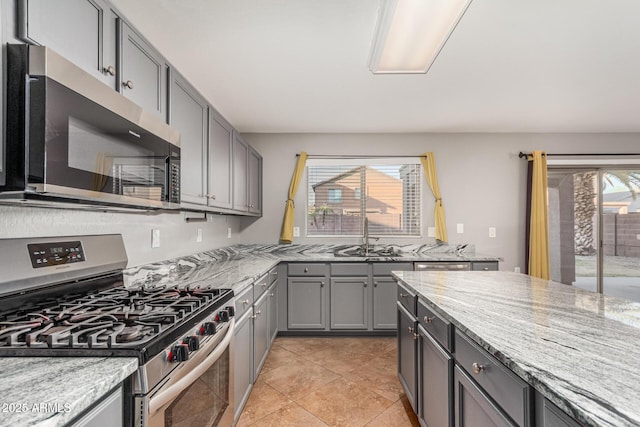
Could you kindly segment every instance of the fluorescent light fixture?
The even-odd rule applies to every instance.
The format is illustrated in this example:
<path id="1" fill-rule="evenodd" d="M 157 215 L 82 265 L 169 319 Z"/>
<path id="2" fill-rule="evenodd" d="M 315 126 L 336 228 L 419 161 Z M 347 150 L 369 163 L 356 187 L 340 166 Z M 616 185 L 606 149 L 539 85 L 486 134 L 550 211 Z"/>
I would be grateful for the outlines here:
<path id="1" fill-rule="evenodd" d="M 383 74 L 426 73 L 429 69 L 472 0 L 381 0 L 377 23 L 371 50 L 369 68 L 375 74 Z"/>

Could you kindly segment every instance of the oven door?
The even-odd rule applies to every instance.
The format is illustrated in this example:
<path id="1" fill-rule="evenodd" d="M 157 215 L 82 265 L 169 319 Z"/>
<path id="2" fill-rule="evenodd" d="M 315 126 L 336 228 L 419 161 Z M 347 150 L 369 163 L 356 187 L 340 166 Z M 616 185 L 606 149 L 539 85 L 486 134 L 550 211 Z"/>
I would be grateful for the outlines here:
<path id="1" fill-rule="evenodd" d="M 232 317 L 226 325 L 226 330 L 222 329 L 213 337 L 217 339 L 210 340 L 196 352 L 190 353 L 190 357 L 186 362 L 182 362 L 157 389 L 150 392 L 144 399 L 143 408 L 147 413 L 146 422 L 140 423 L 146 427 L 184 426 L 193 427 L 207 427 L 214 426 L 227 427 L 232 425 L 234 412 L 233 398 L 232 339 L 234 332 L 235 321 Z"/>

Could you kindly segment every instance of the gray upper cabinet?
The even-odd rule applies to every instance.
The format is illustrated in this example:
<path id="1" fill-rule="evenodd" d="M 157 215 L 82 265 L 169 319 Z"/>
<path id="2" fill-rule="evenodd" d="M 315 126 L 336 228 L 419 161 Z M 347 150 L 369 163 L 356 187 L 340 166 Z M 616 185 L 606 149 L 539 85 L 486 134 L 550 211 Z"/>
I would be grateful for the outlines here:
<path id="1" fill-rule="evenodd" d="M 144 109 L 161 117 L 166 120 L 167 88 L 167 81 L 168 65 L 162 56 L 154 49 L 125 22 L 120 19 L 120 53 L 121 57 L 120 66 L 121 71 L 118 86 L 121 93 Z"/>
<path id="2" fill-rule="evenodd" d="M 171 75 L 170 120 L 170 125 L 180 132 L 181 156 L 183 163 L 189 166 L 181 168 L 181 201 L 190 203 L 207 204 L 206 196 L 207 188 L 206 176 L 207 164 L 207 153 L 208 107 L 205 99 L 178 73 L 172 70 Z"/>
<path id="3" fill-rule="evenodd" d="M 116 81 L 116 23 L 118 18 L 107 2 L 103 0 L 18 0 L 18 37 L 26 42 L 46 46 L 51 48 L 111 87 L 115 89 L 117 85 Z"/>
<path id="4" fill-rule="evenodd" d="M 247 165 L 249 148 L 247 144 L 237 132 L 233 132 L 233 137 L 233 209 L 235 210 L 248 212 L 249 205 L 248 201 L 247 174 Z"/>
<path id="5" fill-rule="evenodd" d="M 233 128 L 219 113 L 210 107 L 210 118 L 208 168 L 208 190 L 207 197 L 209 206 L 226 209 L 232 209 L 232 158 Z"/>
<path id="6" fill-rule="evenodd" d="M 262 157 L 251 147 L 249 147 L 248 156 L 248 175 L 247 179 L 248 185 L 248 209 L 250 213 L 257 214 L 261 214 L 262 194 Z"/>

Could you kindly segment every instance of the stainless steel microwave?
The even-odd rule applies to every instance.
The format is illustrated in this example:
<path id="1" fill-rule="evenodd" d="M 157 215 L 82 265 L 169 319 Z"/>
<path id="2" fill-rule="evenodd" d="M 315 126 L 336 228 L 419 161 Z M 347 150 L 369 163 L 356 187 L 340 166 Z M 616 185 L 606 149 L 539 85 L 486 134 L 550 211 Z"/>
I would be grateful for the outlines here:
<path id="1" fill-rule="evenodd" d="M 57 207 L 69 207 L 72 202 L 77 207 L 157 209 L 178 209 L 180 205 L 180 157 L 179 134 L 156 116 L 140 107 L 46 47 L 16 44 L 7 46 L 7 106 L 4 166 L 4 182 L 0 182 L 0 202 L 35 204 Z"/>

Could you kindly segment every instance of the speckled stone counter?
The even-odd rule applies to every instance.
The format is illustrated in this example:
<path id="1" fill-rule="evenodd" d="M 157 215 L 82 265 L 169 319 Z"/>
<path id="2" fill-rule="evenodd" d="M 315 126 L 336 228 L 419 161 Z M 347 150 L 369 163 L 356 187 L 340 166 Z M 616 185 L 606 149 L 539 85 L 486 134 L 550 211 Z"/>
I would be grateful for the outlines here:
<path id="1" fill-rule="evenodd" d="M 579 421 L 590 426 L 640 426 L 640 371 L 636 363 L 640 358 L 640 303 L 601 295 L 558 283 L 509 272 L 395 272 L 396 277 L 404 284 L 416 291 L 419 298 L 451 322 L 546 397 Z"/>
<path id="2" fill-rule="evenodd" d="M 30 426 L 47 427 L 63 426 L 81 413 L 128 377 L 138 368 L 137 358 L 26 358 L 1 358 L 0 364 L 0 427 Z"/>
<path id="3" fill-rule="evenodd" d="M 125 286 L 180 286 L 202 286 L 232 288 L 237 294 L 275 266 L 281 262 L 369 262 L 373 261 L 394 262 L 412 262 L 419 261 L 440 262 L 444 261 L 453 262 L 500 261 L 498 257 L 476 254 L 473 246 L 467 245 L 450 246 L 417 244 L 413 245 L 388 245 L 384 248 L 391 248 L 400 254 L 396 256 L 352 256 L 336 255 L 336 252 L 346 253 L 357 246 L 323 244 L 313 245 L 238 245 L 204 252 L 193 255 L 131 268 L 125 270 Z"/>

